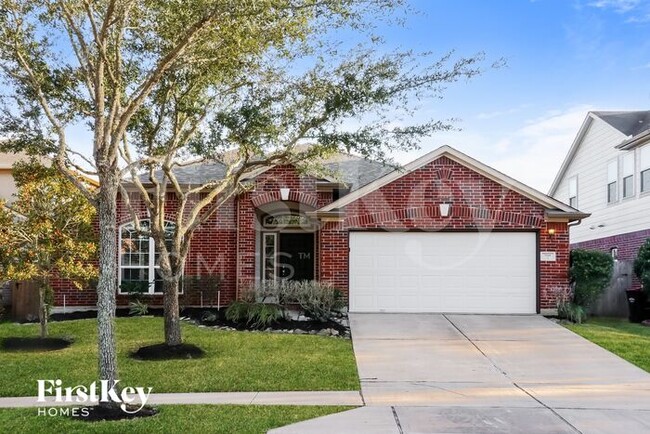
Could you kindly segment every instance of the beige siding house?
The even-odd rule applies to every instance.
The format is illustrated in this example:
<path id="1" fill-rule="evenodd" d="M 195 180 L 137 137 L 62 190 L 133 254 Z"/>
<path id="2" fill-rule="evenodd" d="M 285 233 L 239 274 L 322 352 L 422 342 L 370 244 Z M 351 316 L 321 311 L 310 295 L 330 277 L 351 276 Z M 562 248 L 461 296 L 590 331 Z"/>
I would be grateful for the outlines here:
<path id="1" fill-rule="evenodd" d="M 12 167 L 15 162 L 25 158 L 25 156 L 20 154 L 16 154 L 0 153 L 0 198 L 11 202 L 11 197 L 16 191 L 16 189 L 12 174 Z"/>

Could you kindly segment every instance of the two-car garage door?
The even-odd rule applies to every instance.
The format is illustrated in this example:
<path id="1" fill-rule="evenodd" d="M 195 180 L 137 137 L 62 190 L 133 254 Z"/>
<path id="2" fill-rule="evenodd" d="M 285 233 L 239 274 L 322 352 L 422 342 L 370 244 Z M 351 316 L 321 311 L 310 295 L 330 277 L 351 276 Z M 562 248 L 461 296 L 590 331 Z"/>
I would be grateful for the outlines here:
<path id="1" fill-rule="evenodd" d="M 537 304 L 536 234 L 531 232 L 350 232 L 350 311 L 355 312 L 445 312 L 468 313 L 535 313 Z"/>

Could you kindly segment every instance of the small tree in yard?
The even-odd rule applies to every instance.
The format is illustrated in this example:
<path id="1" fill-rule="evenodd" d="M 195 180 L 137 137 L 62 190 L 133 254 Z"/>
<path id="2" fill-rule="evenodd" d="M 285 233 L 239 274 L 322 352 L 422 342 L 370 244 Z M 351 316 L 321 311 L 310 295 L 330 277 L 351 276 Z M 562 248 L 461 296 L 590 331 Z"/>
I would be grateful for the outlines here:
<path id="1" fill-rule="evenodd" d="M 68 279 L 80 289 L 98 276 L 94 262 L 96 251 L 96 242 L 92 227 L 92 221 L 95 215 L 94 209 L 77 189 L 54 169 L 45 167 L 38 162 L 18 163 L 14 166 L 13 174 L 18 190 L 16 197 L 10 208 L 0 207 L 0 231 L 1 259 L 0 280 L 30 280 L 36 282 L 39 292 L 39 318 L 41 339 L 48 336 L 48 320 L 52 294 L 51 279 L 56 276 Z"/>
<path id="2" fill-rule="evenodd" d="M 635 274 L 640 281 L 643 289 L 646 293 L 650 294 L 650 239 L 646 239 L 644 243 L 640 248 L 634 262 L 633 269 Z"/>

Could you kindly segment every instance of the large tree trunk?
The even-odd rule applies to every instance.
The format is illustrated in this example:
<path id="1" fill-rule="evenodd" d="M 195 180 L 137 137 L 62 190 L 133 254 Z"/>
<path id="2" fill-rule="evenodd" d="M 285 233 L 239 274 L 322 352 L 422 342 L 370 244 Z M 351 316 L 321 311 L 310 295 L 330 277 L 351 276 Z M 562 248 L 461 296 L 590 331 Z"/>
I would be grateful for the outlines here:
<path id="1" fill-rule="evenodd" d="M 178 300 L 180 281 L 180 277 L 176 272 L 172 277 L 164 276 L 163 280 L 164 302 L 164 324 L 165 344 L 169 346 L 181 345 L 182 344 L 179 305 L 179 298 Z"/>
<path id="2" fill-rule="evenodd" d="M 99 376 L 101 380 L 107 380 L 112 384 L 118 377 L 115 335 L 115 318 L 117 279 L 117 269 L 116 265 L 117 257 L 116 207 L 118 187 L 117 177 L 109 176 L 100 177 L 99 210 L 99 275 L 97 291 L 98 354 L 99 358 Z"/>
<path id="3" fill-rule="evenodd" d="M 39 287 L 39 311 L 40 333 L 40 338 L 46 338 L 48 334 L 48 311 L 47 306 L 45 302 L 46 290 L 45 285 L 41 284 Z"/>

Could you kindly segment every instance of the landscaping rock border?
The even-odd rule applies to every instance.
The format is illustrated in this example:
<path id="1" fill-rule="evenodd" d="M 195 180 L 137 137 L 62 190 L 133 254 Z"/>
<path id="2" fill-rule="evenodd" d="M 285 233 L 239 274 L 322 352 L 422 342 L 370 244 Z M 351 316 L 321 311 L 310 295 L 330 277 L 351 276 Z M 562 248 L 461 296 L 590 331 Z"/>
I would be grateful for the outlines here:
<path id="1" fill-rule="evenodd" d="M 209 328 L 217 330 L 250 332 L 253 333 L 262 333 L 308 335 L 325 336 L 346 339 L 350 339 L 351 337 L 347 314 L 342 313 L 340 317 L 334 318 L 328 322 L 324 323 L 312 320 L 303 316 L 295 316 L 296 320 L 285 320 L 266 328 L 254 329 L 241 325 L 229 323 L 221 318 L 207 324 L 196 317 L 186 316 L 179 318 L 183 321 L 194 324 L 200 328 Z"/>

